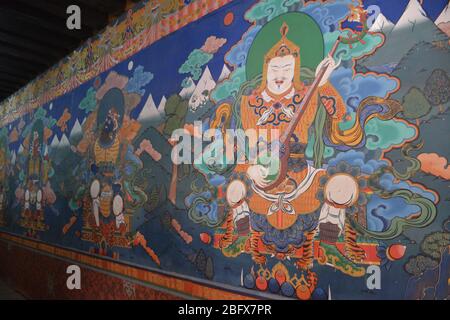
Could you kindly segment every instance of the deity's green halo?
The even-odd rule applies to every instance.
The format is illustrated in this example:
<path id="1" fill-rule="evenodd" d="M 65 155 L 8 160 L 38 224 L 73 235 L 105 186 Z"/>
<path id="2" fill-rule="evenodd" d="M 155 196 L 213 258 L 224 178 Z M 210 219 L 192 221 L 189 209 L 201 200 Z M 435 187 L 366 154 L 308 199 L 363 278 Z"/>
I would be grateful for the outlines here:
<path id="1" fill-rule="evenodd" d="M 107 91 L 99 103 L 99 107 L 97 115 L 97 127 L 103 124 L 107 115 L 109 110 L 113 108 L 116 110 L 119 115 L 118 124 L 120 128 L 123 122 L 125 103 L 125 99 L 122 91 L 118 88 L 112 88 Z"/>
<path id="2" fill-rule="evenodd" d="M 246 62 L 246 77 L 248 81 L 253 79 L 258 75 L 262 73 L 262 69 L 264 62 L 264 56 L 281 38 L 280 30 L 283 22 L 287 24 L 289 28 L 287 38 L 298 46 L 300 50 L 301 68 L 305 67 L 314 71 L 324 56 L 324 42 L 322 33 L 315 20 L 305 13 L 297 12 L 289 12 L 281 15 L 268 22 L 257 34 L 250 48 Z"/>

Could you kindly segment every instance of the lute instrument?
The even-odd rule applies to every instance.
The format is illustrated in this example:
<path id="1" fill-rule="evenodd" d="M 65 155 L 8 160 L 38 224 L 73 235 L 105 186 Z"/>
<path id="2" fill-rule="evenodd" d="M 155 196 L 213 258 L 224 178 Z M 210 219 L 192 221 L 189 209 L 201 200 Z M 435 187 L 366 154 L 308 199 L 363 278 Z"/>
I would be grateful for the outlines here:
<path id="1" fill-rule="evenodd" d="M 279 138 L 279 147 L 280 167 L 278 173 L 277 178 L 266 186 L 259 188 L 265 191 L 269 191 L 277 187 L 285 180 L 288 169 L 288 161 L 290 154 L 290 140 L 307 106 L 311 100 L 314 93 L 318 87 L 326 71 L 328 64 L 324 64 L 319 71 L 313 82 L 309 88 L 301 102 L 298 104 L 293 116 L 288 126 Z M 339 36 L 329 53 L 332 58 L 334 55 L 340 42 Z"/>

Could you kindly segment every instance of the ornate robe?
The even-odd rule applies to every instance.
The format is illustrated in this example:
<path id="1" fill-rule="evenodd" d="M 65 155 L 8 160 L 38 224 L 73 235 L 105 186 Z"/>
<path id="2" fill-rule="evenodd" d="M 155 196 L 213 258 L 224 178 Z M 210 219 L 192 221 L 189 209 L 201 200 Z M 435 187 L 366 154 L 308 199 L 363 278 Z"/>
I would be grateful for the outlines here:
<path id="1" fill-rule="evenodd" d="M 285 193 L 286 200 L 295 211 L 295 215 L 285 215 L 286 223 L 291 225 L 294 221 L 288 221 L 296 218 L 296 214 L 308 214 L 318 209 L 320 202 L 316 197 L 319 187 L 319 179 L 325 172 L 320 169 L 316 169 L 308 165 L 300 170 L 289 170 L 285 181 L 276 188 L 267 192 L 260 190 L 254 185 L 252 195 L 247 199 L 249 207 L 254 213 L 267 214 L 279 195 Z M 292 115 L 296 110 L 309 88 L 303 85 L 297 90 L 294 86 L 283 95 L 275 96 L 264 90 L 242 98 L 240 113 L 243 130 L 251 128 L 262 129 L 279 129 L 280 133 L 287 129 Z M 339 123 L 346 112 L 345 104 L 339 94 L 331 84 L 327 83 L 314 93 L 309 104 L 304 106 L 305 110 L 294 132 L 296 142 L 306 148 L 309 130 L 314 121 L 319 105 L 319 96 L 326 109 L 332 123 Z M 235 169 L 239 172 L 247 172 L 250 164 L 241 164 Z M 294 156 L 305 158 L 304 151 Z M 280 225 L 281 230 L 284 225 Z M 270 133 L 268 139 L 270 140 Z"/>

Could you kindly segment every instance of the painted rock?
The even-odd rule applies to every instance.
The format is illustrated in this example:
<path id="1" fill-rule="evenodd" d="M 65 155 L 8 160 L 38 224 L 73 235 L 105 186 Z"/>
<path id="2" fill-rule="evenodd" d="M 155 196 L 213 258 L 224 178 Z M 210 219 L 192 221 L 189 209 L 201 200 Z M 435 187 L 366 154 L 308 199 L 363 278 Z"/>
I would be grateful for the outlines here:
<path id="1" fill-rule="evenodd" d="M 311 293 L 309 289 L 306 285 L 302 285 L 301 283 L 296 289 L 296 293 L 297 297 L 301 300 L 309 300 L 311 297 Z"/>
<path id="2" fill-rule="evenodd" d="M 253 289 L 255 286 L 255 280 L 252 274 L 247 274 L 244 278 L 243 284 L 244 282 L 244 287 L 248 288 L 249 289 Z"/>
<path id="3" fill-rule="evenodd" d="M 256 280 L 256 287 L 261 291 L 265 291 L 267 289 L 268 285 L 268 284 L 265 278 L 261 276 L 258 276 Z"/>
<path id="4" fill-rule="evenodd" d="M 280 290 L 280 285 L 277 280 L 278 279 L 272 278 L 271 278 L 268 283 L 268 287 L 270 292 L 273 293 L 278 293 Z"/>
<path id="5" fill-rule="evenodd" d="M 313 292 L 311 298 L 314 300 L 327 300 L 327 295 L 324 289 L 320 288 L 316 288 Z"/>
<path id="6" fill-rule="evenodd" d="M 281 284 L 281 292 L 284 296 L 291 297 L 294 295 L 295 291 L 294 287 L 288 282 L 285 282 Z"/>

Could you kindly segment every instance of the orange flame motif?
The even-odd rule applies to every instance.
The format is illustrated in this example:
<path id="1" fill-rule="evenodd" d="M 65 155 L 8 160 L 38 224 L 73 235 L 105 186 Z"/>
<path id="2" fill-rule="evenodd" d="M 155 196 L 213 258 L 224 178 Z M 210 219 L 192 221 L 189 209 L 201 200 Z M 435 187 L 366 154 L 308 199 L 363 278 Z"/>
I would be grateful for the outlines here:
<path id="1" fill-rule="evenodd" d="M 59 127 L 62 132 L 67 131 L 67 122 L 71 119 L 71 115 L 68 108 L 65 108 L 63 113 L 57 122 L 57 126 Z"/>
<path id="2" fill-rule="evenodd" d="M 160 262 L 159 258 L 153 250 L 147 245 L 147 241 L 143 235 L 138 231 L 135 236 L 133 242 L 133 246 L 137 246 L 140 245 L 146 252 L 157 265 L 160 266 Z"/>
<path id="3" fill-rule="evenodd" d="M 172 226 L 182 239 L 188 244 L 190 244 L 193 240 L 192 236 L 182 229 L 181 225 L 180 224 L 176 219 L 172 219 L 171 222 L 171 224 Z"/>

